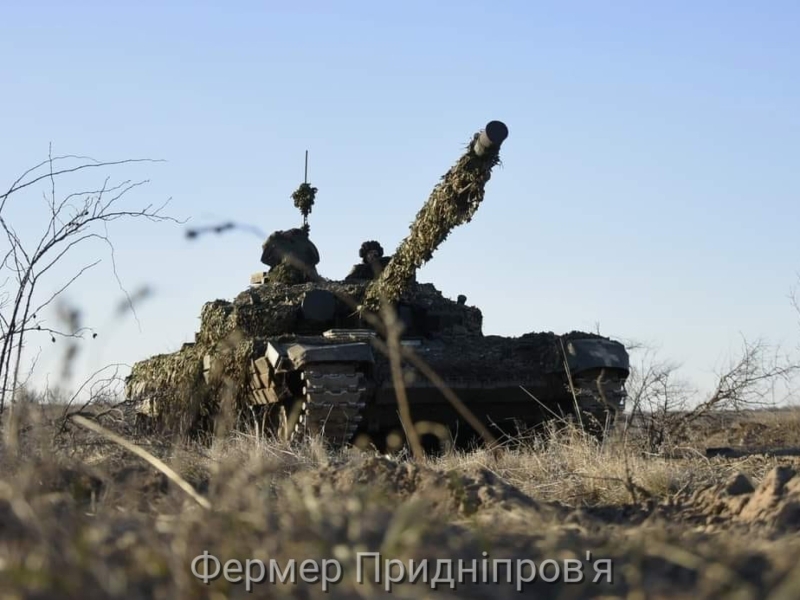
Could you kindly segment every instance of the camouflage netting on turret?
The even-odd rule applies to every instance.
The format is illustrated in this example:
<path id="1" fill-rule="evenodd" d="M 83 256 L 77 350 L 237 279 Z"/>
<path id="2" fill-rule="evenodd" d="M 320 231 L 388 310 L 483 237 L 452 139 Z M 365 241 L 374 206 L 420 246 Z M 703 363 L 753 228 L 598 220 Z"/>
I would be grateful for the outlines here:
<path id="1" fill-rule="evenodd" d="M 242 291 L 233 301 L 217 300 L 204 304 L 201 313 L 201 325 L 194 344 L 187 344 L 175 353 L 158 355 L 135 364 L 129 379 L 129 397 L 146 401 L 163 422 L 171 428 L 185 431 L 216 415 L 222 402 L 228 402 L 240 410 L 250 398 L 248 388 L 250 361 L 264 354 L 268 339 L 286 335 L 303 333 L 303 323 L 297 314 L 305 293 L 317 289 L 328 289 L 355 311 L 363 299 L 367 282 L 351 283 L 335 281 L 322 281 L 297 285 L 270 283 Z M 478 308 L 457 304 L 446 298 L 431 284 L 412 284 L 401 298 L 438 316 L 458 313 L 464 324 L 440 329 L 443 334 L 481 334 L 482 314 Z M 204 360 L 207 355 L 213 357 L 210 384 L 204 380 Z"/>
<path id="2" fill-rule="evenodd" d="M 463 318 L 464 324 L 456 329 L 453 333 L 459 333 L 482 334 L 482 312 L 477 307 L 455 304 L 440 293 L 432 283 L 411 285 L 402 295 L 400 299 L 419 307 L 424 307 L 432 313 L 443 314 L 458 312 L 459 316 Z"/>
<path id="3" fill-rule="evenodd" d="M 240 293 L 232 302 L 220 300 L 208 303 L 203 307 L 201 315 L 201 327 L 197 337 L 198 342 L 210 347 L 238 330 L 244 337 L 267 337 L 290 333 L 302 333 L 302 324 L 298 319 L 298 309 L 305 293 L 315 289 L 329 290 L 354 310 L 362 302 L 367 284 L 363 282 L 344 283 L 336 281 L 320 281 L 322 282 L 293 285 L 274 283 L 259 286 Z M 465 317 L 467 332 L 481 333 L 482 315 L 478 307 L 458 306 L 444 296 L 431 284 L 415 284 L 405 291 L 401 299 L 426 308 L 433 312 L 457 312 Z"/>
<path id="4" fill-rule="evenodd" d="M 231 302 L 219 300 L 206 304 L 202 309 L 200 330 L 197 341 L 207 344 L 213 344 L 223 339 L 234 331 L 238 331 L 246 337 L 263 337 L 274 336 L 296 331 L 298 316 L 298 309 L 306 292 L 315 289 L 327 289 L 342 297 L 351 298 L 357 303 L 363 295 L 364 285 L 323 282 L 290 285 L 280 282 L 272 282 L 242 292 Z"/>
<path id="5" fill-rule="evenodd" d="M 245 336 L 271 335 L 292 330 L 296 317 L 296 304 L 292 304 L 289 299 L 275 298 L 268 306 L 255 291 L 247 291 L 239 295 L 234 302 L 218 300 L 204 305 L 201 314 L 201 326 L 196 340 L 210 348 L 238 330 Z M 262 286 L 258 289 L 275 287 L 290 288 L 296 287 L 280 284 Z"/>

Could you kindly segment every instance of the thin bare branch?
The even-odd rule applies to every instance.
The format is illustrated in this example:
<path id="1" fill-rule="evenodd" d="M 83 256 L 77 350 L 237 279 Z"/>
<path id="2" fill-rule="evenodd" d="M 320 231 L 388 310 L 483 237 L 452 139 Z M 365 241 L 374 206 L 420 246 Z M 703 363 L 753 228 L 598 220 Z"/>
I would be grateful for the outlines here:
<path id="1" fill-rule="evenodd" d="M 89 164 L 84 164 L 69 168 L 59 170 L 39 176 L 27 182 L 23 183 L 19 180 L 6 192 L 0 196 L 0 210 L 2 210 L 5 201 L 10 195 L 50 177 L 73 173 L 90 168 L 98 168 L 145 162 L 150 163 L 167 162 L 161 159 L 124 159 L 126 160 L 101 162 Z M 47 164 L 47 161 L 41 164 Z"/>
<path id="2" fill-rule="evenodd" d="M 67 328 L 45 326 L 38 313 L 46 309 L 87 271 L 98 264 L 100 260 L 84 266 L 70 276 L 67 281 L 44 299 L 40 297 L 40 281 L 52 273 L 72 249 L 93 239 L 103 240 L 110 252 L 114 278 L 132 306 L 132 302 L 119 276 L 115 250 L 109 236 L 107 224 L 115 220 L 143 218 L 153 222 L 183 222 L 162 213 L 169 200 L 156 207 L 152 203 L 138 209 L 128 209 L 120 205 L 122 198 L 149 181 L 126 181 L 113 185 L 107 176 L 99 188 L 70 193 L 58 200 L 57 187 L 59 177 L 88 169 L 139 163 L 156 163 L 165 161 L 153 159 L 132 159 L 102 162 L 92 158 L 74 155 L 53 156 L 50 145 L 47 159 L 24 172 L 0 198 L 0 228 L 8 243 L 0 267 L 8 273 L 1 295 L 0 326 L 2 330 L 2 348 L 0 352 L 0 414 L 5 406 L 8 393 L 13 398 L 19 386 L 22 355 L 27 335 L 34 331 L 48 333 L 54 341 L 59 336 L 75 341 L 92 328 L 71 322 Z M 12 195 L 41 182 L 48 182 L 47 192 L 43 192 L 47 221 L 43 232 L 31 246 L 27 245 L 3 212 L 7 201 Z M 69 364 L 78 353 L 78 346 L 71 342 L 67 345 L 65 365 Z M 80 164 L 68 166 L 55 166 L 66 160 L 79 160 Z"/>

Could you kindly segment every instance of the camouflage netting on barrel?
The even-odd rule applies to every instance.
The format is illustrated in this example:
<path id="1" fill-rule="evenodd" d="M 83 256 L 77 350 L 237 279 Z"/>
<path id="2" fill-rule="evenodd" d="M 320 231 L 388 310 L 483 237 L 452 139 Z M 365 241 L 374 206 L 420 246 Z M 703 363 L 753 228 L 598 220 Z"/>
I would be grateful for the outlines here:
<path id="1" fill-rule="evenodd" d="M 377 312 L 383 303 L 393 303 L 400 297 L 419 268 L 432 257 L 433 253 L 455 227 L 470 221 L 484 198 L 486 185 L 490 178 L 493 167 L 499 163 L 499 147 L 509 134 L 506 126 L 497 120 L 488 123 L 485 130 L 474 135 L 465 153 L 458 161 L 441 179 L 411 225 L 409 234 L 400 245 L 379 278 L 368 290 L 364 302 L 364 309 Z"/>

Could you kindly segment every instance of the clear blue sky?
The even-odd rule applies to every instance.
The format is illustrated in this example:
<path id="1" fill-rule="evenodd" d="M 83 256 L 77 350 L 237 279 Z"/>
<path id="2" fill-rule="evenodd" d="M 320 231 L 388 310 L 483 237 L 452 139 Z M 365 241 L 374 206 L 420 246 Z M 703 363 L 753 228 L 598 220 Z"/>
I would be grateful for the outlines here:
<path id="1" fill-rule="evenodd" d="M 483 309 L 486 333 L 514 334 L 535 330 L 599 329 L 608 335 L 658 344 L 664 357 L 685 363 L 687 376 L 702 383 L 745 335 L 796 346 L 799 324 L 786 297 L 800 270 L 797 230 L 800 219 L 800 6 L 795 2 L 452 2 L 306 2 L 280 2 L 6 2 L 0 9 L 0 179 L 3 189 L 27 167 L 46 157 L 50 141 L 56 153 L 86 154 L 106 160 L 146 156 L 169 161 L 108 172 L 117 178 L 146 177 L 152 181 L 129 198 L 132 203 L 160 202 L 172 196 L 169 213 L 200 225 L 227 219 L 251 224 L 266 232 L 297 226 L 301 219 L 288 196 L 302 180 L 304 149 L 310 150 L 310 182 L 320 189 L 311 219 L 312 237 L 322 253 L 320 273 L 331 278 L 346 275 L 364 239 L 378 239 L 391 252 L 434 185 L 457 158 L 470 135 L 491 119 L 505 120 L 511 132 L 484 202 L 473 221 L 454 232 L 419 276 L 452 297 L 462 293 Z M 157 294 L 138 310 L 139 321 L 112 322 L 109 317 L 120 296 L 105 246 L 89 246 L 74 264 L 101 256 L 104 262 L 76 285 L 68 298 L 84 307 L 86 321 L 100 332 L 81 364 L 82 374 L 109 362 L 133 362 L 154 353 L 172 351 L 193 337 L 204 301 L 235 296 L 259 268 L 260 238 L 242 232 L 188 242 L 179 226 L 129 222 L 112 225 L 118 271 L 127 289 L 150 284 Z M 41 190 L 19 197 L 16 217 L 21 231 L 33 231 Z M 62 179 L 59 190 L 66 194 L 87 180 Z"/>

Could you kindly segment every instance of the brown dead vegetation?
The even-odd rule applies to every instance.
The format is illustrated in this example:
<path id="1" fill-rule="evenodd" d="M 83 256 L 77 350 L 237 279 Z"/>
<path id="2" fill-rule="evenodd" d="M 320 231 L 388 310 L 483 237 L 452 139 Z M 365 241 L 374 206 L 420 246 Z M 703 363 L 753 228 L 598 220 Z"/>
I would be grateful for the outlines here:
<path id="1" fill-rule="evenodd" d="M 121 410 L 91 407 L 83 412 L 163 461 L 210 504 L 204 508 L 160 470 L 97 433 L 68 421 L 62 431 L 61 410 L 32 404 L 17 412 L 15 446 L 4 445 L 0 459 L 0 588 L 4 598 L 208 598 L 248 596 L 243 584 L 230 584 L 221 578 L 207 586 L 191 575 L 190 562 L 205 550 L 223 560 L 254 558 L 279 561 L 336 558 L 344 567 L 343 579 L 324 593 L 319 584 L 256 584 L 253 596 L 376 598 L 385 593 L 381 584 L 356 582 L 356 553 L 379 552 L 385 559 L 414 560 L 491 558 L 536 561 L 591 555 L 613 560 L 614 583 L 527 583 L 524 589 L 546 598 L 794 598 L 800 589 L 800 574 L 794 558 L 800 548 L 800 459 L 756 455 L 734 460 L 704 457 L 705 436 L 695 440 L 695 452 L 677 460 L 636 451 L 618 435 L 602 446 L 572 428 L 562 428 L 499 451 L 456 452 L 419 461 L 354 450 L 330 454 L 317 439 L 291 446 L 237 432 L 206 446 L 194 446 L 135 434 Z M 392 597 L 518 597 L 514 584 L 460 584 L 456 587 L 395 583 Z M 752 412 L 738 418 L 739 428 L 760 432 L 762 444 L 800 430 L 800 411 Z M 736 430 L 729 415 L 720 415 L 718 437 Z"/>
<path id="2" fill-rule="evenodd" d="M 543 598 L 699 598 L 791 600 L 800 596 L 800 570 L 796 558 L 800 545 L 800 458 L 753 452 L 747 449 L 800 446 L 800 411 L 746 411 L 768 394 L 771 382 L 797 367 L 767 360 L 760 345 L 746 345 L 742 358 L 720 377 L 720 385 L 706 400 L 692 404 L 690 394 L 673 380 L 671 368 L 659 365 L 638 371 L 643 378 L 632 387 L 633 417 L 601 443 L 563 422 L 541 436 L 520 437 L 505 446 L 429 457 L 403 454 L 392 456 L 354 449 L 331 453 L 315 438 L 291 445 L 217 426 L 214 440 L 204 445 L 142 432 L 125 406 L 96 403 L 67 409 L 89 420 L 70 418 L 62 405 L 42 405 L 27 398 L 17 376 L 22 338 L 36 318 L 27 314 L 29 279 L 25 278 L 13 307 L 23 307 L 20 323 L 5 327 L 7 347 L 0 361 L 11 400 L 3 417 L 0 450 L 0 598 L 217 598 L 250 596 L 245 586 L 219 578 L 205 585 L 192 574 L 193 560 L 204 552 L 226 560 L 294 561 L 336 559 L 344 568 L 342 580 L 326 591 L 314 583 L 259 583 L 253 597 L 302 597 L 373 598 L 387 595 L 383 585 L 357 579 L 358 553 L 378 552 L 387 560 L 432 562 L 443 560 L 582 561 L 586 578 L 582 583 L 537 580 L 524 584 L 524 592 Z M 515 583 L 498 583 L 446 582 L 434 590 L 426 581 L 394 584 L 391 597 L 519 598 Z M 15 270 L 32 273 L 13 231 L 7 230 Z M 596 582 L 588 555 L 612 563 L 613 579 Z M 707 456 L 708 446 L 738 447 L 744 456 L 733 459 Z M 106 188 L 87 194 L 88 206 L 102 206 Z M 53 190 L 49 206 L 57 217 L 59 207 Z M 122 216 L 159 216 L 147 209 Z"/>

